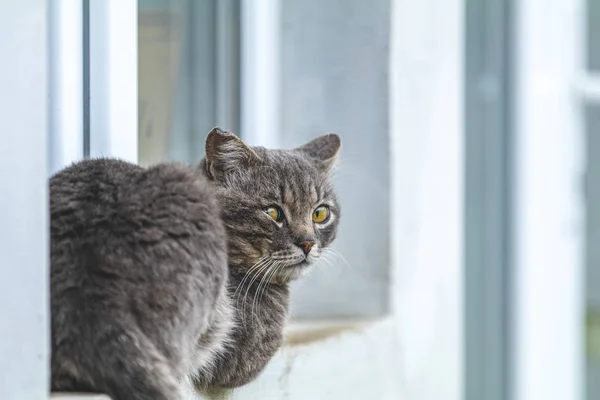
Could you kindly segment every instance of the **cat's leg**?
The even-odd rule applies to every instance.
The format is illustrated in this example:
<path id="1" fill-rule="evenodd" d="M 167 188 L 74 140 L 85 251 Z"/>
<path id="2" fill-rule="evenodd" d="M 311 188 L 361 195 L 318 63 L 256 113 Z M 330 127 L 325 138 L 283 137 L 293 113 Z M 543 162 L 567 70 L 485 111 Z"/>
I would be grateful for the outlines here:
<path id="1" fill-rule="evenodd" d="M 172 364 L 142 332 L 122 329 L 114 324 L 100 328 L 93 342 L 86 345 L 81 341 L 62 346 L 52 356 L 52 391 L 81 391 L 109 394 L 113 400 L 181 400 L 180 385 L 174 371 Z M 61 354 L 80 354 L 77 360 L 63 358 Z M 70 346 L 77 346 L 76 350 Z"/>

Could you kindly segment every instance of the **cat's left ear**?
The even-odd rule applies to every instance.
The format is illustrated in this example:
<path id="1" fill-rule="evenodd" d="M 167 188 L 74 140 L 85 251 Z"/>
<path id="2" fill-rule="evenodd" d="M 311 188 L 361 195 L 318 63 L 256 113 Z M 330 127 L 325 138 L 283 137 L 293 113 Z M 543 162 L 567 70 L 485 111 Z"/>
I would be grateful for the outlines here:
<path id="1" fill-rule="evenodd" d="M 329 170 L 334 165 L 337 160 L 341 147 L 341 139 L 337 134 L 332 133 L 320 136 L 314 139 L 295 150 L 305 154 L 316 161 L 322 166 Z"/>
<path id="2" fill-rule="evenodd" d="M 206 142 L 206 156 L 205 163 L 207 175 L 212 179 L 218 179 L 230 170 L 245 168 L 261 162 L 261 158 L 249 147 L 233 133 L 223 131 L 219 128 L 214 128 L 208 135 Z"/>

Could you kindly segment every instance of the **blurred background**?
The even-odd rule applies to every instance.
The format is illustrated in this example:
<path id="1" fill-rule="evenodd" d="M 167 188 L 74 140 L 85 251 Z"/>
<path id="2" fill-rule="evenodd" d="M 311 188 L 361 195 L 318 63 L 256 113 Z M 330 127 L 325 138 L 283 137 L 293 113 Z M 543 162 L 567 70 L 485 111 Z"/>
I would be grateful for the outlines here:
<path id="1" fill-rule="evenodd" d="M 23 305 L 0 314 L 0 399 L 41 398 L 47 377 L 47 192 L 47 177 L 72 162 L 88 157 L 114 156 L 144 165 L 172 161 L 196 164 L 204 155 L 205 135 L 215 126 L 236 133 L 251 146 L 294 148 L 322 133 L 335 132 L 342 136 L 343 149 L 335 180 L 344 211 L 334 257 L 293 287 L 291 325 L 299 327 L 295 339 L 312 345 L 285 350 L 260 380 L 235 398 L 346 398 L 507 400 L 598 400 L 600 392 L 600 0 L 72 0 L 2 0 L 0 51 L 0 114 L 4 122 L 0 152 L 0 252 L 0 303 Z M 319 344 L 302 332 L 310 324 L 322 326 Z M 322 332 L 338 332 L 340 324 L 356 331 L 341 339 Z"/>

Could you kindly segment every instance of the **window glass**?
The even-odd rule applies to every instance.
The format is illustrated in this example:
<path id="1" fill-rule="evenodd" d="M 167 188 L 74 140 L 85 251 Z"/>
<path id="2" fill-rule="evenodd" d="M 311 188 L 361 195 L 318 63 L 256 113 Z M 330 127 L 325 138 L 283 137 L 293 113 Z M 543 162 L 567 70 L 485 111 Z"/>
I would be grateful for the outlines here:
<path id="1" fill-rule="evenodd" d="M 600 20 L 600 1 L 594 0 L 587 0 L 587 53 L 588 51 L 587 60 L 588 68 L 596 72 L 600 72 L 600 24 L 598 23 Z"/>
<path id="2" fill-rule="evenodd" d="M 138 6 L 139 98 L 139 159 L 141 164 L 150 164 L 162 161 L 179 161 L 195 163 L 204 155 L 204 137 L 218 122 L 227 124 L 229 130 L 236 130 L 236 121 L 218 121 L 217 97 L 219 88 L 217 70 L 219 56 L 217 42 L 220 38 L 218 28 L 237 32 L 238 21 L 234 18 L 237 8 L 228 0 L 221 1 L 211 0 L 196 1 L 190 0 L 139 0 Z M 234 64 L 225 70 L 234 72 L 232 77 L 226 77 L 228 81 L 237 81 L 238 70 Z M 223 43 L 222 48 L 236 48 L 237 38 L 233 37 L 233 43 Z M 217 24 L 217 18 L 222 18 L 225 23 Z"/>
<path id="3" fill-rule="evenodd" d="M 585 280 L 587 295 L 586 339 L 587 385 L 587 399 L 592 400 L 600 398 L 600 259 L 600 105 L 590 105 L 586 109 L 587 149 L 587 207 L 586 226 L 587 234 L 586 253 L 587 275 Z"/>

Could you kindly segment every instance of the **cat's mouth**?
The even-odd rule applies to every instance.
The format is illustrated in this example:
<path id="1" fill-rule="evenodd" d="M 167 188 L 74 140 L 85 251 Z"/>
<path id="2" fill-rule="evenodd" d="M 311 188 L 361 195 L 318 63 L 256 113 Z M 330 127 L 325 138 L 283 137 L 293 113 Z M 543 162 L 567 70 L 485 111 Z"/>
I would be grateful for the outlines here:
<path id="1" fill-rule="evenodd" d="M 303 259 L 293 264 L 289 264 L 282 270 L 280 275 L 280 279 L 287 282 L 292 281 L 298 279 L 302 277 L 310 270 L 311 264 L 307 259 Z"/>
<path id="2" fill-rule="evenodd" d="M 315 262 L 315 258 L 314 257 L 306 256 L 302 256 L 297 259 L 290 262 L 287 266 L 288 267 L 292 267 L 290 268 L 296 267 L 300 268 L 301 267 L 308 267 Z"/>
<path id="3" fill-rule="evenodd" d="M 319 258 L 319 254 L 295 254 L 276 252 L 271 254 L 269 258 L 275 267 L 275 272 L 271 275 L 272 279 L 282 282 L 288 282 L 302 277 L 309 271 L 312 266 Z M 268 271 L 264 273 L 266 274 L 268 279 Z"/>
<path id="4" fill-rule="evenodd" d="M 311 262 L 307 259 L 305 258 L 295 263 L 290 265 L 289 267 L 306 267 L 310 266 Z"/>
<path id="5" fill-rule="evenodd" d="M 304 255 L 300 257 L 288 258 L 284 260 L 279 260 L 279 265 L 276 269 L 276 271 L 272 278 L 275 281 L 284 282 L 288 282 L 300 278 L 306 274 L 310 268 L 311 265 L 314 261 L 312 257 L 305 257 Z"/>

